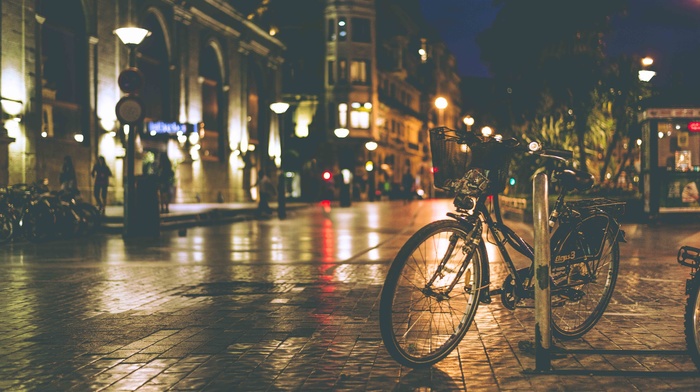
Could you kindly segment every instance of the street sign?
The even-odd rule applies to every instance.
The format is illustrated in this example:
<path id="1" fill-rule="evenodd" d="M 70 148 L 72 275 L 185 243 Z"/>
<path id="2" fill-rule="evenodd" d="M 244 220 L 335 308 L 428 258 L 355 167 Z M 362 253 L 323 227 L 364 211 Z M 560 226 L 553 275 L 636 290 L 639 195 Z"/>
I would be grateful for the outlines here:
<path id="1" fill-rule="evenodd" d="M 144 107 L 142 102 L 137 96 L 125 96 L 120 99 L 116 105 L 116 115 L 119 121 L 125 124 L 134 125 L 144 120 Z"/>
<path id="2" fill-rule="evenodd" d="M 144 77 L 140 70 L 136 68 L 127 68 L 121 72 L 118 78 L 118 84 L 121 90 L 127 94 L 131 94 L 136 93 L 141 90 L 144 84 Z"/>

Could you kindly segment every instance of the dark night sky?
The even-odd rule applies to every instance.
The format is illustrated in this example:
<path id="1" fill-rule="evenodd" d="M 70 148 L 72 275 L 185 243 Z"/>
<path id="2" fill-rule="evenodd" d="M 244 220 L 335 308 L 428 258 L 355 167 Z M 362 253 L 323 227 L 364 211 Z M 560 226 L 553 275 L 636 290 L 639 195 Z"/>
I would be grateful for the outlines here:
<path id="1" fill-rule="evenodd" d="M 660 77 L 682 62 L 679 56 L 687 58 L 684 54 L 695 53 L 695 58 L 700 57 L 700 0 L 628 0 L 629 6 L 627 16 L 614 18 L 614 31 L 607 39 L 608 54 L 613 55 L 624 53 L 653 56 L 655 60 L 655 65 Z M 492 0 L 420 0 L 423 13 L 429 23 L 437 29 L 457 59 L 460 76 L 488 77 L 489 73 L 486 67 L 481 63 L 479 49 L 475 41 L 476 36 L 491 24 L 498 11 L 493 5 Z"/>

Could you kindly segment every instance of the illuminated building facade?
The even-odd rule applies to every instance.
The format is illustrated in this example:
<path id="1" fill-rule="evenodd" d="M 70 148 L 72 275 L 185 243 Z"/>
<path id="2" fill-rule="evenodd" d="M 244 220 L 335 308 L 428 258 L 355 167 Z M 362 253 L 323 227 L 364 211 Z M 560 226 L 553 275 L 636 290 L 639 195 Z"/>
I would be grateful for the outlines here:
<path id="1" fill-rule="evenodd" d="M 312 186 L 328 170 L 339 178 L 342 171 L 352 174 L 353 182 L 351 190 L 353 199 L 372 199 L 374 192 L 384 183 L 390 183 L 396 191 L 403 175 L 407 171 L 417 178 L 416 185 L 427 193 L 431 191 L 430 158 L 428 128 L 441 124 L 455 129 L 461 125 L 461 98 L 455 60 L 444 44 L 425 23 L 420 13 L 418 0 L 270 0 L 255 19 L 262 25 L 270 26 L 288 49 L 283 66 L 283 97 L 292 103 L 286 129 L 298 129 L 297 110 L 307 110 L 303 123 L 305 136 L 290 132 L 290 156 L 301 157 L 292 176 L 301 175 L 309 186 L 302 193 L 315 195 L 321 192 Z M 445 97 L 448 106 L 440 110 L 435 107 L 435 98 Z M 305 9 L 304 15 L 288 18 L 294 9 Z M 372 151 L 366 147 L 366 142 L 375 142 L 377 147 Z M 334 196 L 339 197 L 340 190 L 336 187 Z"/>
<path id="2" fill-rule="evenodd" d="M 252 198 L 250 187 L 258 170 L 265 170 L 275 177 L 274 157 L 269 156 L 269 151 L 278 151 L 277 119 L 268 106 L 281 98 L 281 68 L 285 47 L 279 40 L 247 18 L 248 10 L 237 8 L 235 1 L 211 0 L 35 0 L 3 0 L 0 4 L 0 91 L 4 102 L 17 107 L 16 114 L 3 109 L 3 126 L 8 132 L 0 131 L 0 170 L 0 186 L 48 179 L 50 189 L 58 189 L 59 173 L 64 156 L 72 156 L 79 188 L 86 199 L 92 194 L 91 167 L 100 155 L 104 156 L 113 173 L 108 199 L 112 204 L 122 202 L 125 132 L 138 132 L 135 157 L 137 175 L 154 172 L 162 158 L 167 156 L 175 167 L 175 202 L 247 201 Z M 126 130 L 117 119 L 114 107 L 123 94 L 117 85 L 118 75 L 129 65 L 129 51 L 113 32 L 117 27 L 136 26 L 148 29 L 151 33 L 136 49 L 136 65 L 143 75 L 145 82 L 139 93 L 144 103 L 145 120 L 142 127 Z"/>

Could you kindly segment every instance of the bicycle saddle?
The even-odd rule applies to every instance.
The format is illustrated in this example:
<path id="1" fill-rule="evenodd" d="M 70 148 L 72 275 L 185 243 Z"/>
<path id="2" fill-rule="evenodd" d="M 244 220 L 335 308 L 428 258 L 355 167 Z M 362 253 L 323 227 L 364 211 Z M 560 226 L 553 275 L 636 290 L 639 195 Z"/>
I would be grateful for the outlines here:
<path id="1" fill-rule="evenodd" d="M 556 173 L 557 180 L 567 189 L 572 190 L 574 189 L 583 191 L 592 188 L 594 184 L 594 176 L 587 172 L 575 169 L 567 168 Z"/>

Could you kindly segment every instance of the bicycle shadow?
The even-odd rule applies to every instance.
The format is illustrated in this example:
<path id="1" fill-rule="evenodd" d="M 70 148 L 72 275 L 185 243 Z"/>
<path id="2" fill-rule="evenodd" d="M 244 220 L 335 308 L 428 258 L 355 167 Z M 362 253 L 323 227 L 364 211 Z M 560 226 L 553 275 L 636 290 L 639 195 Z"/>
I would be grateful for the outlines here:
<path id="1" fill-rule="evenodd" d="M 651 357 L 665 357 L 688 356 L 687 350 L 653 350 L 631 349 L 566 349 L 554 346 L 551 353 L 552 365 L 552 369 L 543 371 L 531 370 L 526 370 L 522 373 L 534 375 L 539 374 L 581 376 L 599 376 L 665 378 L 700 378 L 700 371 L 695 370 L 691 371 L 677 370 L 627 370 L 623 369 L 607 370 L 591 368 L 579 368 L 575 369 L 565 368 L 557 368 L 554 361 L 570 356 L 583 356 L 587 355 L 610 356 Z M 692 363 L 691 359 L 687 357 L 687 363 Z"/>
<path id="2" fill-rule="evenodd" d="M 441 370 L 433 367 L 422 369 L 416 369 L 409 372 L 406 376 L 402 377 L 398 384 L 391 390 L 394 392 L 425 390 L 436 391 L 451 391 L 462 390 L 453 378 Z"/>

